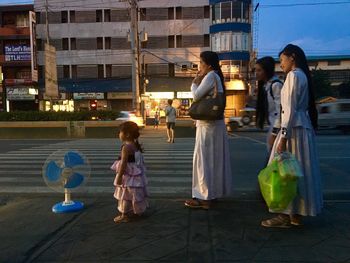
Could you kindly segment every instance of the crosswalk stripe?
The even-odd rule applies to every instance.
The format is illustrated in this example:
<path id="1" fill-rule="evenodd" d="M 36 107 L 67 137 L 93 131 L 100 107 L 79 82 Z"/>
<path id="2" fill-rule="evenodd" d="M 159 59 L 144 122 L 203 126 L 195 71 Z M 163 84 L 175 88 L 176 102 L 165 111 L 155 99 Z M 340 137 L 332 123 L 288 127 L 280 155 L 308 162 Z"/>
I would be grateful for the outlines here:
<path id="1" fill-rule="evenodd" d="M 46 145 L 37 145 L 33 144 L 29 145 L 23 144 L 25 148 L 19 149 L 6 153 L 0 155 L 0 193 L 38 193 L 53 194 L 55 192 L 45 185 L 44 179 L 42 177 L 42 167 L 46 160 L 50 155 L 58 150 L 62 152 L 70 150 L 81 152 L 88 158 L 91 166 L 91 175 L 86 184 L 79 189 L 78 192 L 89 193 L 113 193 L 114 189 L 113 184 L 115 173 L 110 167 L 120 153 L 120 143 L 115 139 L 85 139 L 81 140 L 57 142 Z M 168 194 L 187 195 L 191 192 L 192 170 L 192 161 L 194 145 L 193 139 L 185 139 L 175 145 L 165 143 L 164 140 L 156 140 L 152 139 L 143 141 L 146 150 L 144 154 L 146 165 L 149 185 L 148 189 L 151 194 Z"/>

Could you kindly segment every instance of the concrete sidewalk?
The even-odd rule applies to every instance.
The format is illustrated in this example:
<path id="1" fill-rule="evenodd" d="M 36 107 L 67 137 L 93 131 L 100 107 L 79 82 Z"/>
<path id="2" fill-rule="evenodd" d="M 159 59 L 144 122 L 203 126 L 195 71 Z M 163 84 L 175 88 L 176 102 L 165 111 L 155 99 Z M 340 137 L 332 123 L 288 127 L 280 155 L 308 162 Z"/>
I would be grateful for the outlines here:
<path id="1" fill-rule="evenodd" d="M 323 214 L 316 218 L 307 218 L 304 226 L 290 229 L 265 229 L 259 226 L 261 220 L 269 216 L 263 203 L 258 201 L 223 201 L 218 203 L 217 207 L 209 211 L 187 209 L 183 205 L 183 200 L 167 199 L 150 199 L 151 207 L 144 219 L 130 223 L 115 225 L 113 219 L 116 213 L 116 206 L 113 198 L 106 197 L 82 198 L 88 207 L 81 213 L 59 215 L 51 213 L 50 208 L 60 198 L 40 198 L 31 196 L 4 200 L 0 204 L 0 262 L 106 262 L 350 262 L 350 202 L 331 202 L 326 204 Z"/>

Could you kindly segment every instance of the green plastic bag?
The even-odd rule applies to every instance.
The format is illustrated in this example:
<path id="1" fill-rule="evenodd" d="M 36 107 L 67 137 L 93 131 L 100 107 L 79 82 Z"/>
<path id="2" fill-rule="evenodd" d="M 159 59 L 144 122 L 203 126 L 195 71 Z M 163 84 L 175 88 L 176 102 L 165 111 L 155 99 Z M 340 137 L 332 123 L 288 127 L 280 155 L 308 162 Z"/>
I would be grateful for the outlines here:
<path id="1" fill-rule="evenodd" d="M 297 178 L 297 179 L 303 176 L 303 173 L 300 165 L 295 156 L 288 152 L 286 152 L 277 156 L 279 173 L 282 178 L 289 179 Z"/>
<path id="2" fill-rule="evenodd" d="M 297 177 L 281 177 L 279 170 L 279 162 L 276 157 L 267 167 L 260 172 L 258 178 L 260 186 L 261 192 L 268 207 L 272 210 L 277 212 L 285 210 L 295 197 L 297 193 Z"/>

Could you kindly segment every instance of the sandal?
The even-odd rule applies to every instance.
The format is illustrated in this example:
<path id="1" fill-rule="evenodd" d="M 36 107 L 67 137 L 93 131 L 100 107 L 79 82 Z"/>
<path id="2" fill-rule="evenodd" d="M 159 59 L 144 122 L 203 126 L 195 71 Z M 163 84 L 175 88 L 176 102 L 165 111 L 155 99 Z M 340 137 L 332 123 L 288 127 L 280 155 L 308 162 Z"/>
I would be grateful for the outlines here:
<path id="1" fill-rule="evenodd" d="M 298 216 L 292 216 L 290 220 L 291 221 L 291 225 L 296 226 L 303 226 L 302 220 L 302 216 L 296 215 Z"/>
<path id="2" fill-rule="evenodd" d="M 190 199 L 185 201 L 185 206 L 192 208 L 204 209 L 206 210 L 210 209 L 210 201 L 201 200 L 197 199 L 193 198 L 195 199 Z"/>
<path id="3" fill-rule="evenodd" d="M 280 215 L 271 219 L 265 220 L 261 222 L 261 226 L 269 228 L 289 228 L 292 226 L 291 223 L 290 218 L 285 216 Z"/>
<path id="4" fill-rule="evenodd" d="M 122 215 L 118 215 L 118 216 L 114 218 L 114 222 L 117 224 L 122 223 L 126 223 L 130 222 L 130 218 L 128 216 Z"/>

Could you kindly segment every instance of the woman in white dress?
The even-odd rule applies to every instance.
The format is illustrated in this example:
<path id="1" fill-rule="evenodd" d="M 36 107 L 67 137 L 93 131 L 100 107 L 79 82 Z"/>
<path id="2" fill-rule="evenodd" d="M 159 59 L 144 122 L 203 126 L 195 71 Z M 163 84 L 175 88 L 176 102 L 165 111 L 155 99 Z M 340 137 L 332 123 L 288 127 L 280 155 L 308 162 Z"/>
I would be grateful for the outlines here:
<path id="1" fill-rule="evenodd" d="M 286 228 L 301 225 L 303 216 L 316 216 L 321 212 L 323 205 L 323 201 L 319 163 L 318 153 L 317 153 L 314 130 L 317 126 L 317 112 L 312 87 L 311 74 L 307 62 L 305 54 L 301 48 L 297 46 L 289 44 L 284 48 L 280 54 L 281 69 L 288 74 L 281 93 L 281 103 L 282 107 L 281 118 L 281 129 L 275 141 L 270 158 L 270 163 L 276 154 L 287 151 L 292 153 L 300 163 L 304 176 L 298 180 L 298 192 L 296 197 L 286 210 L 280 213 L 276 217 L 261 222 L 263 227 L 277 227 Z"/>
<path id="2" fill-rule="evenodd" d="M 201 120 L 196 122 L 196 140 L 193 161 L 193 171 L 192 194 L 193 199 L 185 200 L 185 206 L 195 208 L 209 209 L 213 201 L 220 197 L 230 196 L 232 189 L 232 176 L 230 162 L 230 158 L 228 141 L 226 128 L 223 115 L 223 119 L 212 121 L 205 121 Z M 219 93 L 225 93 L 224 78 L 219 63 L 218 55 L 214 52 L 209 51 L 201 52 L 200 59 L 200 72 L 194 80 L 191 89 L 193 95 L 194 101 L 198 101 L 205 96 L 212 95 L 216 86 Z"/>
<path id="3" fill-rule="evenodd" d="M 281 95 L 281 91 L 283 84 L 281 80 L 275 75 L 275 62 L 274 58 L 268 56 L 258 59 L 256 62 L 255 71 L 258 82 L 258 95 L 256 111 L 256 124 L 258 128 L 263 129 L 267 120 L 269 125 L 269 129 L 267 135 L 267 148 L 268 152 L 270 152 L 280 128 L 280 111 L 281 105 L 280 101 Z"/>

